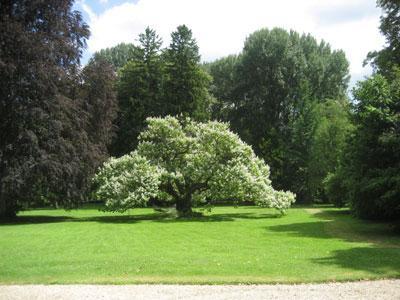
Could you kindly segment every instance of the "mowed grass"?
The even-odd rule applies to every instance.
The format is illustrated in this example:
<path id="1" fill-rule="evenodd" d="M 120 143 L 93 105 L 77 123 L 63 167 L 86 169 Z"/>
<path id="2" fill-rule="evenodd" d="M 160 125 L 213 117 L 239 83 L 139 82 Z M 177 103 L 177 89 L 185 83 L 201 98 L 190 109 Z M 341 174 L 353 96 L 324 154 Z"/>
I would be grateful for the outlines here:
<path id="1" fill-rule="evenodd" d="M 217 207 L 207 216 L 191 219 L 174 219 L 149 209 L 136 209 L 124 214 L 104 213 L 90 207 L 72 211 L 56 210 L 34 210 L 21 213 L 16 222 L 0 224 L 0 284 L 51 283 L 185 283 L 215 284 L 228 283 L 288 283 L 334 281 L 400 277 L 400 237 L 388 224 L 367 222 L 354 219 L 345 209 L 321 208 L 291 208 L 285 217 L 277 217 L 275 210 L 255 207 Z"/>

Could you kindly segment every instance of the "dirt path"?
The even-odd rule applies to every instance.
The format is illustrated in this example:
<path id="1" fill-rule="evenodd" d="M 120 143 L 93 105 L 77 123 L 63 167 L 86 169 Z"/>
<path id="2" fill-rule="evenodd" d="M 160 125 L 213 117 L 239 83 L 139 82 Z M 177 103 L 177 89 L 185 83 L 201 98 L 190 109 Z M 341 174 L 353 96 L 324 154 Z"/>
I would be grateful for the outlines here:
<path id="1" fill-rule="evenodd" d="M 400 299 L 400 279 L 395 280 L 387 280 L 341 283 L 313 284 L 289 285 L 218 285 L 214 286 L 204 285 L 125 285 L 118 286 L 114 285 L 24 285 L 0 286 L 0 300 L 29 299 L 49 299 L 53 300 L 60 299 L 84 299 L 88 300 L 95 299 L 189 299 L 211 299 L 215 300 L 224 299 L 249 299 L 253 300 L 258 299 L 359 299 Z"/>

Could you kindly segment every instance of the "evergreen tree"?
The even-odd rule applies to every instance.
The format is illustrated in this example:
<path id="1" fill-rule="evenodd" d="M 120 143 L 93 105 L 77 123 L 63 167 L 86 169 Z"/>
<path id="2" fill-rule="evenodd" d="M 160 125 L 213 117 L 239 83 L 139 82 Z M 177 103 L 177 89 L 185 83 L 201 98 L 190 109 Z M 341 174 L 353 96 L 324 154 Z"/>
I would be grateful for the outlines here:
<path id="1" fill-rule="evenodd" d="M 116 123 L 118 130 L 116 138 L 113 143 L 112 151 L 114 155 L 119 156 L 130 152 L 136 147 L 138 135 L 145 128 L 145 121 L 147 117 L 156 116 L 177 115 L 190 116 L 198 120 L 208 119 L 211 112 L 211 97 L 208 91 L 210 82 L 210 78 L 202 69 L 199 63 L 200 58 L 196 42 L 192 37 L 191 31 L 185 26 L 179 26 L 176 32 L 172 33 L 172 42 L 168 49 L 161 50 L 162 42 L 154 30 L 147 28 L 144 33 L 139 36 L 139 44 L 134 52 L 133 58 L 119 71 L 118 88 L 119 113 Z"/>
<path id="2" fill-rule="evenodd" d="M 171 43 L 168 49 L 166 49 L 164 58 L 165 62 L 165 77 L 163 89 L 164 95 L 162 104 L 165 114 L 189 116 L 197 120 L 206 120 L 210 117 L 212 100 L 209 90 L 211 79 L 199 64 L 200 60 L 199 49 L 190 29 L 186 25 L 181 25 L 171 35 Z"/>
<path id="3" fill-rule="evenodd" d="M 156 116 L 163 115 L 162 91 L 163 67 L 160 50 L 162 43 L 161 39 L 153 29 L 146 28 L 145 32 L 139 35 L 139 44 L 131 60 L 119 71 L 118 90 L 119 113 L 116 122 L 118 129 L 116 137 L 113 143 L 112 154 L 119 156 L 128 153 L 136 147 L 137 143 L 137 137 L 144 127 L 146 118 L 150 116 Z"/>

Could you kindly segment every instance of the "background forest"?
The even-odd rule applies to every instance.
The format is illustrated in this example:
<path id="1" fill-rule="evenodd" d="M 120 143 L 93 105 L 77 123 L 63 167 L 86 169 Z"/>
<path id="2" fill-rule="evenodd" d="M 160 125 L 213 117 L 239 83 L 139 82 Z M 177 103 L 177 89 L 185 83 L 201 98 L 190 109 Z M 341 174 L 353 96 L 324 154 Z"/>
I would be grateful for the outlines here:
<path id="1" fill-rule="evenodd" d="M 21 208 L 48 204 L 70 208 L 92 199 L 92 179 L 99 166 L 110 156 L 118 157 L 131 152 L 137 146 L 139 133 L 144 130 L 146 117 L 167 116 L 189 117 L 196 121 L 218 120 L 230 123 L 232 130 L 253 147 L 255 153 L 269 164 L 274 188 L 293 191 L 297 196 L 297 203 L 332 203 L 338 206 L 349 205 L 355 214 L 363 218 L 400 219 L 400 213 L 400 7 L 397 1 L 378 0 L 377 4 L 383 9 L 380 30 L 388 42 L 383 50 L 371 52 L 366 59 L 374 68 L 374 74 L 361 82 L 348 94 L 349 64 L 343 51 L 332 50 L 328 42 L 316 40 L 313 36 L 277 28 L 259 30 L 247 36 L 240 54 L 227 56 L 212 62 L 202 63 L 196 41 L 188 27 L 182 24 L 171 35 L 171 42 L 167 47 L 153 29 L 147 28 L 138 38 L 136 43 L 119 45 L 98 51 L 83 68 L 80 64 L 80 59 L 90 33 L 79 12 L 72 10 L 73 0 L 30 1 L 3 1 L 0 6 L 0 69 L 0 217 L 14 216 Z"/>

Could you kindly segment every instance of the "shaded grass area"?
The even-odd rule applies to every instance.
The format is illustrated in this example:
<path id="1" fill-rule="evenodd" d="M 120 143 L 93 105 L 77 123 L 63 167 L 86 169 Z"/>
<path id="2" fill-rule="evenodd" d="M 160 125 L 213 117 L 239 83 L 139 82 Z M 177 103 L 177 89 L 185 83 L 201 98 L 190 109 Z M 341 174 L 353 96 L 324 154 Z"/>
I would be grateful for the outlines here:
<path id="1" fill-rule="evenodd" d="M 268 283 L 283 282 L 288 283 L 333 281 L 400 277 L 400 236 L 393 231 L 389 224 L 368 222 L 355 219 L 345 209 L 321 208 L 292 208 L 285 217 L 279 217 L 274 210 L 255 207 L 218 207 L 205 216 L 186 219 L 176 218 L 148 209 L 136 209 L 123 214 L 99 212 L 94 206 L 70 211 L 58 210 L 35 210 L 22 212 L 16 220 L 0 223 L 0 283 L 166 283 Z"/>

